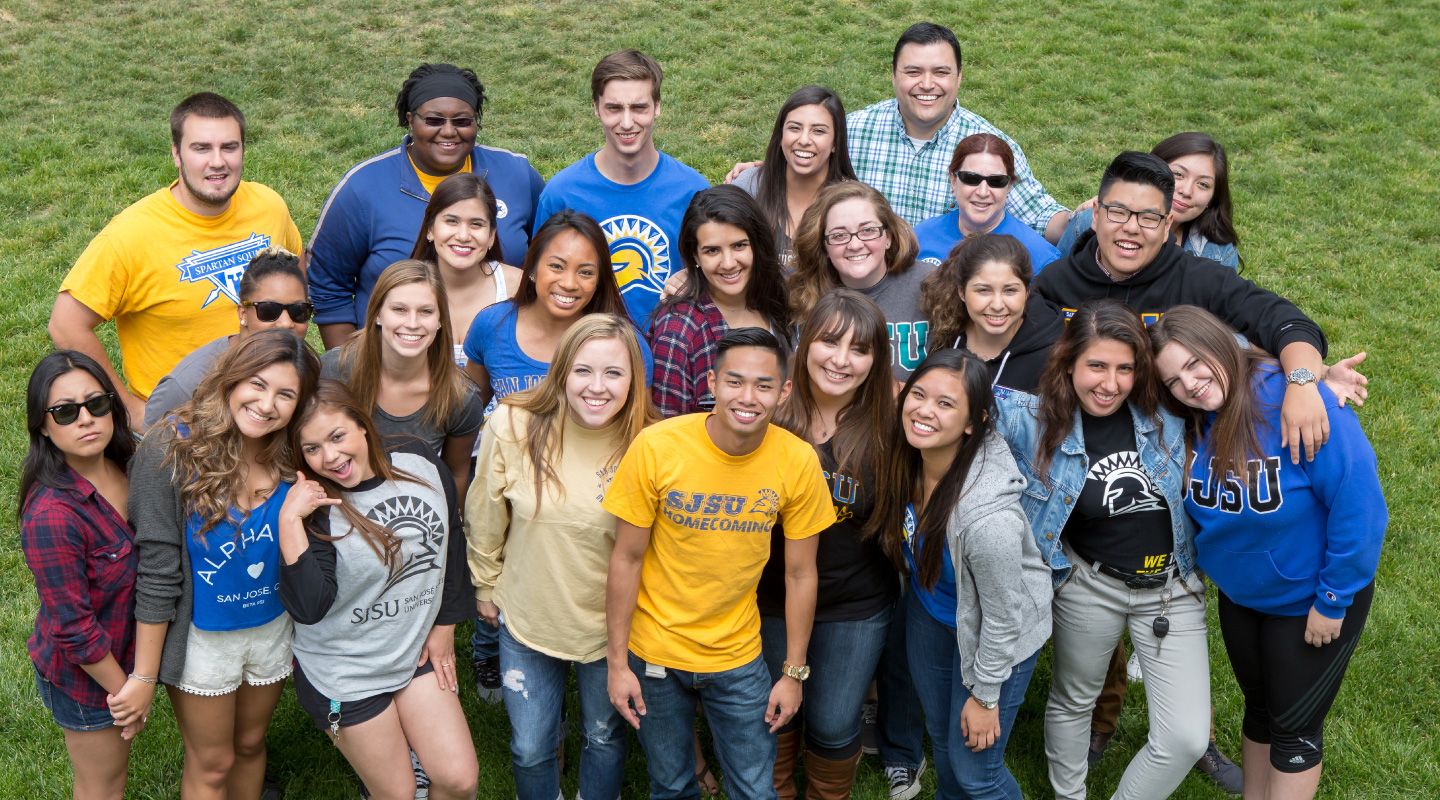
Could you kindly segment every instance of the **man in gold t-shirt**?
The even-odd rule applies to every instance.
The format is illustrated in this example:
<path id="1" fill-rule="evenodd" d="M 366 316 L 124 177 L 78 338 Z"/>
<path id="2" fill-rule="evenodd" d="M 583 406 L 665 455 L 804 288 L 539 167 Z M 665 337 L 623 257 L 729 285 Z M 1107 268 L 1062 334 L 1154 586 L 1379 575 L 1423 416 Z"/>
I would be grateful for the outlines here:
<path id="1" fill-rule="evenodd" d="M 272 245 L 302 253 L 300 234 L 282 198 L 266 186 L 241 180 L 245 132 L 245 119 L 239 107 L 217 94 L 205 92 L 186 98 L 171 113 L 172 156 L 179 173 L 176 182 L 137 201 L 114 218 L 87 247 L 63 281 L 48 326 L 56 347 L 81 351 L 96 359 L 110 374 L 129 413 L 131 427 L 139 433 L 143 425 L 145 400 L 158 382 L 186 355 L 215 339 L 238 331 L 238 281 L 255 254 Z M 94 329 L 111 318 L 115 321 L 126 380 L 122 383 Z"/>
<path id="2" fill-rule="evenodd" d="M 606 587 L 608 687 L 611 701 L 636 730 L 647 757 L 652 797 L 698 796 L 692 735 L 697 700 L 703 705 L 731 799 L 775 797 L 772 781 L 777 731 L 798 709 L 815 602 L 817 534 L 835 522 L 834 508 L 814 448 L 768 421 L 790 390 L 784 350 L 772 334 L 760 328 L 740 328 L 722 337 L 709 378 L 717 402 L 713 413 L 676 417 L 643 430 L 625 454 L 602 505 L 617 518 L 616 539 Z M 785 675 L 772 685 L 761 654 L 760 623 L 754 593 L 770 551 L 770 531 L 778 521 L 784 521 L 787 652 Z"/>

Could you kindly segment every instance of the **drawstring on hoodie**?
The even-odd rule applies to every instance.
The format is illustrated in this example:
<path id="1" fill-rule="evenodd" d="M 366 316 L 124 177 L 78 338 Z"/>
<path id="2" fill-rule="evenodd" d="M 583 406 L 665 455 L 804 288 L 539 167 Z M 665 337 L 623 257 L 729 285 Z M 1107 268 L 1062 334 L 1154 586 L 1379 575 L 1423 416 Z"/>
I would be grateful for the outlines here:
<path id="1" fill-rule="evenodd" d="M 1011 352 L 1008 348 L 1000 356 L 1001 360 L 994 379 L 992 381 L 992 387 L 998 384 L 1009 358 Z M 957 336 L 952 346 L 955 349 L 962 349 L 963 333 L 961 336 Z"/>

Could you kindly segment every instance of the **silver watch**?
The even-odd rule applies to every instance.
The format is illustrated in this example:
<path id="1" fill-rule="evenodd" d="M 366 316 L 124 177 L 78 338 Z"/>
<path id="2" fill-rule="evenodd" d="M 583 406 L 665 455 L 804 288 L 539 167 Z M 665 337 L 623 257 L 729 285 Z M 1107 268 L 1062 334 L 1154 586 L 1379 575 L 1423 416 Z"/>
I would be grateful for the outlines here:
<path id="1" fill-rule="evenodd" d="M 1306 368 L 1300 367 L 1289 372 L 1286 378 L 1287 386 L 1291 384 L 1304 385 L 1317 381 L 1317 377 L 1313 372 Z"/>

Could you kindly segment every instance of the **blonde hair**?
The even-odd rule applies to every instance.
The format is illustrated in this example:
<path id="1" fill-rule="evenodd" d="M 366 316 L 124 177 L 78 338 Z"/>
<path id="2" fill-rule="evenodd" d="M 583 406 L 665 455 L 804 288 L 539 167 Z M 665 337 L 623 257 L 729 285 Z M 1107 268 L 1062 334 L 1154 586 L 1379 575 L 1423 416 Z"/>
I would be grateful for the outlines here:
<path id="1" fill-rule="evenodd" d="M 339 359 L 341 366 L 349 369 L 348 387 L 355 400 L 369 413 L 375 408 L 380 389 L 382 344 L 375 331 L 378 316 L 389 293 L 397 287 L 418 283 L 427 284 L 435 295 L 440 326 L 426 356 L 430 385 L 422 422 L 431 428 L 444 429 L 453 413 L 464 403 L 468 378 L 455 362 L 448 298 L 438 269 L 430 262 L 409 259 L 396 262 L 385 269 L 377 279 L 369 299 L 364 328 L 356 333 L 340 348 Z"/>
<path id="2" fill-rule="evenodd" d="M 789 282 L 792 319 L 804 319 L 819 299 L 828 292 L 843 285 L 838 272 L 830 260 L 824 237 L 827 215 L 834 206 L 851 199 L 863 199 L 871 204 L 879 221 L 891 238 L 891 245 L 884 255 L 888 275 L 900 275 L 913 265 L 918 249 L 916 237 L 910 225 L 894 211 L 883 195 L 868 185 L 857 181 L 830 184 L 822 188 L 799 222 L 793 239 L 794 269 Z"/>
<path id="3" fill-rule="evenodd" d="M 526 432 L 528 457 L 533 466 L 537 511 L 543 497 L 543 488 L 548 480 L 563 499 L 564 490 L 554 466 L 555 454 L 563 450 L 563 421 L 569 410 L 565 388 L 567 378 L 582 346 L 593 339 L 619 339 L 624 345 L 631 363 L 631 379 L 627 399 L 615 418 L 616 447 L 606 464 L 607 468 L 618 464 L 631 442 L 644 427 L 660 420 L 660 415 L 652 403 L 646 380 L 643 356 L 636 331 L 628 319 L 613 314 L 590 314 L 577 321 L 563 334 L 544 380 L 535 388 L 507 396 L 502 402 L 525 411 L 531 416 Z"/>

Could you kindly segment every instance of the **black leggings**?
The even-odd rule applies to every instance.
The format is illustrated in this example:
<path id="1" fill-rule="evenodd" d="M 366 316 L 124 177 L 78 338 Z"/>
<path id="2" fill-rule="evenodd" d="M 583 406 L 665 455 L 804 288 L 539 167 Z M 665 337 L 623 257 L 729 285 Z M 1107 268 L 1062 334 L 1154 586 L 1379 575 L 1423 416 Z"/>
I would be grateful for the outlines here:
<path id="1" fill-rule="evenodd" d="M 1219 598 L 1219 620 L 1229 659 L 1245 700 L 1243 735 L 1254 742 L 1270 745 L 1271 767 L 1283 773 L 1300 773 L 1321 763 L 1323 752 L 1323 721 L 1337 695 L 1349 661 L 1362 632 L 1373 597 L 1374 582 L 1355 594 L 1352 605 L 1347 609 L 1339 637 L 1318 648 L 1303 641 L 1308 617 L 1266 614 L 1234 603 L 1221 591 Z"/>

